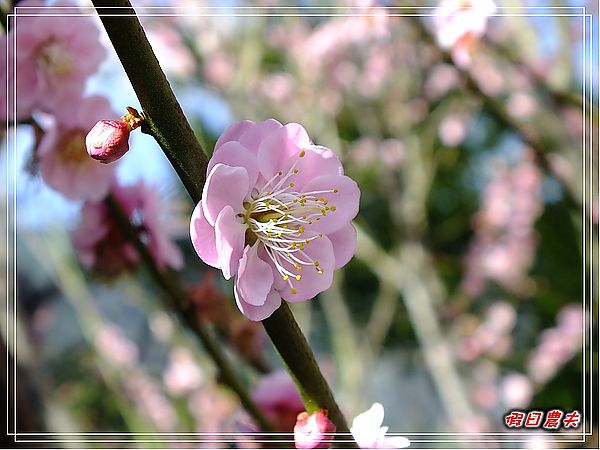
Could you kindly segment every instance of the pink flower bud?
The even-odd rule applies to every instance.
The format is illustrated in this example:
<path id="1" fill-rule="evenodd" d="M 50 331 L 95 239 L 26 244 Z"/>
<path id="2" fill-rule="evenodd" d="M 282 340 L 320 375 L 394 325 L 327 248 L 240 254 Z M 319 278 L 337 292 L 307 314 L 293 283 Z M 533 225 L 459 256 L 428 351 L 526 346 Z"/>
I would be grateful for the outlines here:
<path id="1" fill-rule="evenodd" d="M 294 429 L 295 447 L 298 449 L 325 449 L 330 447 L 333 436 L 327 434 L 336 432 L 336 426 L 329 419 L 325 411 L 318 411 L 310 415 L 306 412 L 300 413 L 297 417 L 297 421 Z"/>
<path id="2" fill-rule="evenodd" d="M 86 138 L 86 146 L 88 154 L 94 159 L 106 164 L 113 162 L 122 157 L 129 149 L 128 142 L 131 129 L 130 125 L 126 122 L 121 120 L 101 120 L 91 129 Z"/>

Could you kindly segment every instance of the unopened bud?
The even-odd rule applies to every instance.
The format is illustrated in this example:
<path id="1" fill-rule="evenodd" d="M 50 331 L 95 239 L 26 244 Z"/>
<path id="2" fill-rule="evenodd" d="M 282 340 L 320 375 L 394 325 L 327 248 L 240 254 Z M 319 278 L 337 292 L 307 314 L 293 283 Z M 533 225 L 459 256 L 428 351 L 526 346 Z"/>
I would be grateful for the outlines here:
<path id="1" fill-rule="evenodd" d="M 122 157 L 129 149 L 128 143 L 131 127 L 128 123 L 122 120 L 101 120 L 91 129 L 86 138 L 86 146 L 88 154 L 94 159 L 106 164 L 113 162 Z"/>
<path id="2" fill-rule="evenodd" d="M 297 417 L 297 421 L 294 430 L 295 447 L 298 449 L 324 449 L 329 448 L 334 437 L 331 433 L 336 432 L 336 426 L 327 416 L 326 411 L 318 411 L 310 415 L 306 412 L 300 413 Z"/>

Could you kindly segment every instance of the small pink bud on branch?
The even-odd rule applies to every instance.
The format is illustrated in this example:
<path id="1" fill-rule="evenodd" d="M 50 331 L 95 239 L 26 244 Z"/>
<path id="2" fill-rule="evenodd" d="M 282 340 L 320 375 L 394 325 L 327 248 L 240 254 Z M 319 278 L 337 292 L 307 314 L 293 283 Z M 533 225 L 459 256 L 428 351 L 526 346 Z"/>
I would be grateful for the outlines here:
<path id="1" fill-rule="evenodd" d="M 326 449 L 330 447 L 333 439 L 336 428 L 335 424 L 329 419 L 325 410 L 320 410 L 310 415 L 306 412 L 300 413 L 297 417 L 297 421 L 294 430 L 295 447 L 298 449 Z"/>
<path id="2" fill-rule="evenodd" d="M 90 131 L 86 137 L 86 146 L 88 154 L 94 159 L 106 164 L 116 161 L 124 155 L 129 149 L 129 144 L 128 144 L 130 132 L 141 125 L 144 119 L 142 115 L 135 109 L 127 106 L 128 114 L 121 117 L 121 120 L 100 120 L 96 124 Z"/>

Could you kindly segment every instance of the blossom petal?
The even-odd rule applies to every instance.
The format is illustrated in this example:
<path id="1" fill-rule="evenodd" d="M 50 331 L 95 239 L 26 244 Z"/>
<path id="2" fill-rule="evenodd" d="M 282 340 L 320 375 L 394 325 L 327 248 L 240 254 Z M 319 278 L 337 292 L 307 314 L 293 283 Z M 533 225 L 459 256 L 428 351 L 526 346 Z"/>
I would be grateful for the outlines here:
<path id="1" fill-rule="evenodd" d="M 242 257 L 239 263 L 239 269 L 238 276 L 236 280 L 237 289 L 246 303 L 255 306 L 260 306 L 264 304 L 269 293 L 272 289 L 273 283 L 273 273 L 271 267 L 259 257 L 257 251 L 259 242 L 251 246 L 246 246 Z"/>
<path id="2" fill-rule="evenodd" d="M 383 422 L 384 414 L 383 406 L 379 403 L 374 403 L 370 409 L 360 414 L 354 418 L 350 431 L 360 448 L 374 448 L 374 444 L 376 444 L 380 435 L 380 428 Z"/>
<path id="3" fill-rule="evenodd" d="M 283 126 L 286 130 L 288 136 L 299 148 L 303 149 L 311 145 L 311 141 L 309 136 L 304 127 L 297 123 L 290 123 Z"/>
<path id="4" fill-rule="evenodd" d="M 229 126 L 221 135 L 218 139 L 215 145 L 214 152 L 222 145 L 228 142 L 233 141 L 237 141 L 243 134 L 246 131 L 255 123 L 249 120 L 248 120 L 243 120 L 235 123 Z"/>
<path id="5" fill-rule="evenodd" d="M 265 303 L 260 306 L 254 306 L 246 302 L 243 297 L 241 297 L 236 287 L 234 285 L 234 295 L 238 306 L 241 312 L 249 319 L 255 321 L 260 321 L 269 317 L 281 304 L 281 296 L 275 291 L 271 291 L 267 296 Z"/>
<path id="6" fill-rule="evenodd" d="M 249 181 L 249 187 L 253 187 L 256 183 L 258 173 L 256 157 L 237 141 L 231 141 L 223 144 L 216 149 L 208 164 L 207 172 L 209 173 L 216 164 L 221 163 L 231 167 L 244 167 L 248 173 Z"/>
<path id="7" fill-rule="evenodd" d="M 265 179 L 269 180 L 279 171 L 286 173 L 297 156 L 300 152 L 300 149 L 296 143 L 289 138 L 288 131 L 285 127 L 281 127 L 270 134 L 260 145 L 258 149 L 258 165 L 260 172 Z"/>
<path id="8" fill-rule="evenodd" d="M 315 178 L 326 175 L 335 176 L 340 176 L 344 174 L 341 162 L 334 152 L 325 147 L 319 146 L 310 146 L 305 149 L 305 156 L 297 159 L 296 167 L 298 170 L 298 174 L 290 176 L 290 180 L 296 184 L 298 190 L 302 190 L 305 185 Z M 292 165 L 295 159 L 289 161 L 288 166 Z M 287 167 L 283 170 L 287 171 L 291 167 Z"/>
<path id="9" fill-rule="evenodd" d="M 355 181 L 346 176 L 332 176 L 326 175 L 314 179 L 305 185 L 303 193 L 318 192 L 318 196 L 324 198 L 329 201 L 328 206 L 335 207 L 334 211 L 329 210 L 325 216 L 320 217 L 320 220 L 313 220 L 313 225 L 307 225 L 306 228 L 323 233 L 328 234 L 336 232 L 353 219 L 357 214 L 359 209 L 360 191 Z M 335 190 L 338 192 L 320 193 L 328 190 Z"/>
<path id="10" fill-rule="evenodd" d="M 222 209 L 217 218 L 215 224 L 215 232 L 216 248 L 218 256 L 218 266 L 222 271 L 225 279 L 229 279 L 237 272 L 239 264 L 244 248 L 245 231 L 248 227 L 239 221 L 236 213 L 231 206 L 227 205 Z"/>
<path id="11" fill-rule="evenodd" d="M 386 447 L 387 448 L 392 448 L 396 449 L 405 448 L 410 446 L 410 442 L 407 438 L 400 436 L 394 436 L 392 437 L 388 437 L 384 438 L 383 443 Z"/>
<path id="12" fill-rule="evenodd" d="M 333 246 L 326 235 L 316 240 L 305 246 L 304 253 L 314 261 L 318 261 L 322 273 L 319 273 L 314 265 L 303 265 L 300 274 L 301 278 L 299 281 L 290 276 L 291 283 L 296 292 L 293 294 L 287 281 L 284 289 L 280 291 L 282 298 L 289 302 L 294 303 L 310 299 L 329 288 L 332 284 L 335 261 Z M 294 267 L 288 262 L 284 262 L 283 266 L 292 273 L 298 273 Z M 307 257 L 298 255 L 300 258 L 305 259 Z"/>
<path id="13" fill-rule="evenodd" d="M 192 214 L 190 225 L 190 234 L 193 246 L 196 252 L 205 263 L 213 267 L 218 267 L 218 256 L 216 247 L 215 232 L 214 228 L 210 225 L 204 216 L 202 205 L 199 201 Z"/>
<path id="14" fill-rule="evenodd" d="M 335 258 L 335 268 L 336 270 L 346 265 L 351 260 L 355 253 L 357 242 L 357 235 L 356 230 L 353 225 L 349 223 L 334 233 L 327 235 L 332 244 Z"/>
<path id="15" fill-rule="evenodd" d="M 202 204 L 207 221 L 213 226 L 220 211 L 229 204 L 236 212 L 241 212 L 243 208 L 243 202 L 249 190 L 249 180 L 248 173 L 244 167 L 232 167 L 222 164 L 218 164 L 213 167 L 208 176 L 203 190 L 202 199 Z"/>
<path id="16" fill-rule="evenodd" d="M 239 137 L 239 142 L 252 152 L 256 152 L 260 145 L 270 134 L 278 129 L 283 127 L 281 123 L 273 119 L 268 119 L 268 120 L 256 123 L 252 126 L 246 129 L 246 131 Z"/>

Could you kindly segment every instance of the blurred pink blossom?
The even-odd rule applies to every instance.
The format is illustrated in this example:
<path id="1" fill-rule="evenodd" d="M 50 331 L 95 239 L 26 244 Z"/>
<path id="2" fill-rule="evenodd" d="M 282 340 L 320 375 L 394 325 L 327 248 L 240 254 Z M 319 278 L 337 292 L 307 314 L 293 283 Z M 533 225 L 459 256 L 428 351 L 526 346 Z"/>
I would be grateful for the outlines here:
<path id="1" fill-rule="evenodd" d="M 204 378 L 202 371 L 196 362 L 190 350 L 185 347 L 176 347 L 169 353 L 169 361 L 163 377 L 166 388 L 172 394 L 176 396 L 182 396 L 188 394 L 201 386 Z"/>
<path id="2" fill-rule="evenodd" d="M 451 50 L 453 59 L 458 66 L 465 67 L 469 65 L 471 60 L 470 54 L 475 43 L 485 32 L 488 18 L 496 11 L 496 4 L 491 0 L 441 0 L 435 12 L 434 21 L 435 32 L 438 43 L 442 48 Z"/>
<path id="3" fill-rule="evenodd" d="M 504 377 L 501 383 L 501 393 L 504 405 L 509 408 L 525 408 L 529 405 L 534 393 L 533 385 L 530 379 L 526 376 L 522 374 L 514 372 L 509 374 Z"/>
<path id="4" fill-rule="evenodd" d="M 194 59 L 186 45 L 182 41 L 180 31 L 176 28 L 176 24 L 154 22 L 147 32 L 148 38 L 159 62 L 162 68 L 168 75 L 183 78 L 187 78 L 193 76 L 196 68 L 196 64 Z"/>
<path id="5" fill-rule="evenodd" d="M 125 368 L 134 366 L 138 361 L 139 352 L 136 344 L 126 337 L 120 328 L 112 324 L 105 324 L 97 331 L 94 337 L 94 341 L 97 348 L 104 358 L 119 366 L 125 367 Z"/>
<path id="6" fill-rule="evenodd" d="M 537 107 L 537 102 L 533 96 L 524 92 L 514 92 L 509 98 L 507 104 L 507 109 L 509 114 L 516 118 L 521 119 L 529 117 L 536 111 Z"/>
<path id="7" fill-rule="evenodd" d="M 140 259 L 134 248 L 124 236 L 117 222 L 111 215 L 105 204 L 101 202 L 86 202 L 82 208 L 82 218 L 80 224 L 71 234 L 71 239 L 77 251 L 79 259 L 84 266 L 106 276 L 115 276 L 136 266 Z M 183 263 L 182 255 L 178 247 L 172 243 L 165 225 L 161 222 L 160 207 L 160 199 L 156 188 L 139 181 L 136 185 L 126 186 L 113 185 L 111 192 L 125 213 L 140 231 L 142 238 L 160 269 L 165 267 L 180 268 Z"/>
<path id="8" fill-rule="evenodd" d="M 142 371 L 133 368 L 126 379 L 125 384 L 125 390 L 134 403 L 141 415 L 147 417 L 158 430 L 164 432 L 172 432 L 176 429 L 178 420 L 177 413 L 162 390 L 160 384 L 155 380 Z"/>
<path id="9" fill-rule="evenodd" d="M 263 122 L 242 121 L 231 126 L 219 138 L 207 169 L 207 179 L 202 196 L 192 215 L 190 230 L 193 246 L 204 262 L 221 270 L 226 279 L 235 276 L 234 293 L 238 307 L 247 318 L 257 321 L 267 318 L 279 307 L 282 299 L 291 302 L 305 301 L 328 289 L 333 279 L 333 272 L 346 264 L 353 256 L 356 243 L 356 233 L 351 222 L 358 212 L 360 192 L 356 183 L 344 175 L 340 161 L 330 149 L 313 144 L 302 126 L 293 123 L 284 126 L 271 118 Z"/>
<path id="10" fill-rule="evenodd" d="M 70 122 L 61 124 L 54 121 L 43 137 L 38 148 L 38 152 L 41 174 L 46 184 L 60 193 L 67 198 L 75 200 L 79 199 L 97 201 L 106 196 L 114 180 L 115 166 L 107 166 L 90 158 L 86 149 L 85 138 L 88 132 L 99 117 L 108 117 L 116 115 L 107 98 L 100 96 L 93 96 L 82 100 L 70 110 L 71 116 Z"/>
<path id="11" fill-rule="evenodd" d="M 220 87 L 230 86 L 236 73 L 235 62 L 231 57 L 222 51 L 217 51 L 206 55 L 206 63 L 203 66 L 203 74 L 206 80 L 211 84 Z"/>
<path id="12" fill-rule="evenodd" d="M 446 117 L 441 121 L 438 131 L 439 136 L 443 144 L 449 147 L 454 147 L 460 145 L 465 138 L 467 131 L 467 126 L 471 118 L 460 115 L 454 114 Z"/>
<path id="13" fill-rule="evenodd" d="M 583 337 L 586 325 L 586 319 L 581 305 L 571 304 L 564 307 L 557 316 L 557 325 L 542 332 L 539 338 L 539 344 L 530 354 L 527 366 L 530 378 L 536 382 L 542 384 L 548 381 L 581 349 Z"/>
<path id="14" fill-rule="evenodd" d="M 396 449 L 408 447 L 411 443 L 407 438 L 398 436 L 390 437 L 385 436 L 389 427 L 382 427 L 384 416 L 384 407 L 379 403 L 374 403 L 371 408 L 355 417 L 350 428 L 351 433 L 359 447 L 363 449 Z"/>
<path id="15" fill-rule="evenodd" d="M 289 374 L 282 370 L 278 370 L 262 377 L 258 383 L 251 397 L 272 422 L 276 430 L 289 432 L 293 431 L 298 414 L 304 411 L 305 407 L 301 397 Z"/>
<path id="16" fill-rule="evenodd" d="M 497 301 L 488 308 L 486 320 L 480 325 L 468 336 L 461 341 L 457 347 L 458 356 L 462 359 L 467 361 L 471 361 L 486 353 L 497 359 L 504 357 L 509 350 L 512 343 L 510 335 L 516 323 L 516 312 L 511 304 L 503 301 Z"/>
<path id="17" fill-rule="evenodd" d="M 459 78 L 458 72 L 455 67 L 449 64 L 438 64 L 430 69 L 429 75 L 425 82 L 424 91 L 429 100 L 437 100 L 447 94 L 452 89 L 458 86 Z"/>
<path id="18" fill-rule="evenodd" d="M 463 284 L 465 291 L 471 295 L 476 295 L 484 289 L 486 279 L 494 280 L 504 288 L 518 295 L 524 295 L 532 290 L 532 285 L 527 276 L 527 272 L 534 260 L 537 241 L 533 227 L 543 208 L 541 193 L 542 175 L 535 163 L 532 153 L 525 150 L 516 166 L 511 168 L 501 163 L 481 196 L 481 209 L 474 217 L 475 236 L 466 258 L 466 272 Z"/>
<path id="19" fill-rule="evenodd" d="M 81 98 L 88 77 L 95 72 L 106 55 L 106 51 L 99 41 L 100 33 L 93 18 L 81 16 L 36 15 L 34 10 L 26 16 L 17 15 L 16 24 L 7 35 L 0 36 L 0 47 L 6 49 L 8 39 L 10 45 L 16 39 L 16 50 L 15 59 L 17 78 L 17 119 L 27 119 L 36 108 L 53 114 L 61 125 L 70 125 L 76 115 L 75 111 Z M 18 6 L 43 6 L 43 2 L 28 0 L 20 2 Z M 57 2 L 52 6 L 74 6 L 71 2 Z M 4 104 L 6 90 L 1 88 L 0 93 Z M 4 86 L 7 74 L 3 72 L 1 81 Z"/>

